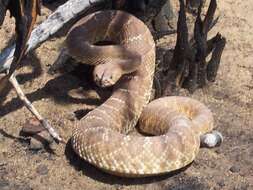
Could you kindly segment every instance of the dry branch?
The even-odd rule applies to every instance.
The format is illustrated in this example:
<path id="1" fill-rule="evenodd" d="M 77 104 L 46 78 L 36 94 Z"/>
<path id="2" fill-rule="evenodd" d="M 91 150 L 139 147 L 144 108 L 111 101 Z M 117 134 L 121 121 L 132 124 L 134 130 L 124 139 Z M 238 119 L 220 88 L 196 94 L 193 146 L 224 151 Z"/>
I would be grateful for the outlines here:
<path id="1" fill-rule="evenodd" d="M 217 22 L 218 19 L 214 19 L 214 15 L 217 7 L 217 3 L 216 0 L 211 0 L 209 6 L 207 13 L 203 20 L 202 20 L 201 16 L 202 12 L 202 3 L 200 3 L 198 9 L 194 26 L 194 33 L 193 38 L 189 40 L 188 29 L 185 12 L 186 8 L 183 0 L 179 0 L 180 4 L 180 8 L 178 20 L 177 31 L 177 40 L 173 55 L 171 63 L 169 59 L 164 61 L 167 61 L 167 66 L 165 66 L 165 72 L 161 75 L 166 74 L 165 79 L 162 79 L 163 83 L 163 95 L 167 95 L 167 92 L 171 92 L 173 87 L 182 87 L 187 89 L 193 93 L 197 88 L 201 88 L 205 86 L 208 82 L 214 82 L 216 77 L 219 66 L 222 53 L 226 43 L 226 39 L 219 34 L 209 40 L 207 39 L 208 33 Z M 211 54 L 211 58 L 210 61 L 206 61 L 209 54 Z M 174 84 L 168 82 L 171 77 L 172 79 Z M 175 76 L 172 77 L 168 74 L 172 72 Z"/>
<path id="2" fill-rule="evenodd" d="M 43 22 L 37 27 L 33 30 L 30 38 L 28 42 L 28 46 L 27 51 L 26 53 L 36 48 L 63 27 L 67 22 L 76 17 L 82 13 L 88 10 L 89 8 L 105 2 L 105 0 L 69 0 L 64 4 L 56 9 L 57 10 L 53 13 Z M 7 71 L 10 67 L 11 62 L 13 58 L 13 54 L 15 49 L 15 45 L 12 45 L 4 50 L 0 55 L 0 72 Z"/>
<path id="3" fill-rule="evenodd" d="M 39 120 L 43 127 L 47 129 L 50 135 L 58 142 L 64 142 L 64 141 L 51 125 L 48 122 L 45 118 L 43 118 L 33 105 L 28 99 L 23 92 L 18 83 L 14 75 L 12 75 L 9 79 L 15 90 L 17 94 L 20 99 L 31 113 Z"/>

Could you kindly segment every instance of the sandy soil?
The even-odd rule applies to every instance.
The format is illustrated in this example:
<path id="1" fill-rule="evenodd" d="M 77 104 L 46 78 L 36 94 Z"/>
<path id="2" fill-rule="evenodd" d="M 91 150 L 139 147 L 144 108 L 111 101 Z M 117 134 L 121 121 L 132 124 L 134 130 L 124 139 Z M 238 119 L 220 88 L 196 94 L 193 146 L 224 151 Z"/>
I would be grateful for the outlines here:
<path id="1" fill-rule="evenodd" d="M 103 190 L 107 189 L 118 190 L 139 190 L 143 189 L 168 190 L 201 190 L 205 189 L 248 190 L 253 189 L 253 77 L 253 47 L 252 43 L 253 39 L 253 19 L 253 4 L 248 1 L 223 0 L 218 2 L 221 18 L 211 35 L 219 31 L 227 38 L 227 45 L 223 55 L 220 68 L 216 82 L 203 89 L 197 90 L 192 96 L 182 89 L 179 94 L 193 97 L 205 103 L 214 113 L 216 128 L 224 134 L 224 142 L 220 147 L 212 149 L 202 149 L 194 162 L 188 167 L 181 171 L 163 176 L 143 179 L 125 179 L 108 175 L 78 159 L 67 145 L 55 145 L 53 154 L 45 150 L 39 151 L 31 151 L 26 139 L 19 136 L 20 129 L 31 116 L 30 112 L 23 106 L 13 90 L 10 90 L 0 109 L 0 190 L 27 190 L 34 189 L 38 190 L 83 189 L 92 189 Z M 18 79 L 28 97 L 38 109 L 51 123 L 65 139 L 69 139 L 75 123 L 79 121 L 75 117 L 96 107 L 101 101 L 94 90 L 94 86 L 88 86 L 85 77 L 82 81 L 72 73 L 52 76 L 46 73 L 56 59 L 64 37 L 59 35 L 44 44 L 24 60 L 25 66 L 18 71 Z M 13 20 L 7 19 L 0 33 L 1 49 L 7 46 L 14 31 Z M 81 85 L 87 90 L 86 99 L 75 99 L 68 97 L 68 91 Z M 38 22 L 45 19 L 50 10 L 44 7 L 43 13 Z M 164 45 L 164 38 L 160 43 Z M 176 37 L 172 35 L 168 39 Z"/>

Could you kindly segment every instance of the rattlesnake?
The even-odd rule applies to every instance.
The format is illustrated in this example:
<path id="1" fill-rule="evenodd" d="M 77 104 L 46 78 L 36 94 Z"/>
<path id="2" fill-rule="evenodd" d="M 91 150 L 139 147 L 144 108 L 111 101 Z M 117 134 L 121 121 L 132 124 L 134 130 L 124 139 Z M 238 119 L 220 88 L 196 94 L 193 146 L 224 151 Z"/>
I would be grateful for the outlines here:
<path id="1" fill-rule="evenodd" d="M 114 89 L 111 97 L 100 106 L 87 114 L 82 120 L 78 122 L 72 137 L 72 145 L 75 152 L 82 158 L 99 168 L 114 175 L 131 177 L 138 176 L 146 176 L 162 174 L 181 168 L 192 162 L 199 150 L 200 144 L 200 136 L 213 129 L 213 116 L 209 109 L 201 103 L 195 100 L 185 97 L 166 97 L 155 100 L 148 104 L 151 93 L 155 67 L 155 43 L 149 30 L 144 23 L 135 17 L 122 11 L 112 11 L 108 10 L 96 12 L 83 18 L 72 27 L 66 39 L 66 47 L 69 55 L 81 62 L 87 64 L 94 65 L 94 79 L 98 85 L 105 87 L 114 85 Z M 127 135 L 127 133 L 134 128 L 138 121 L 140 130 L 146 133 L 154 136 L 141 136 Z M 97 43 L 103 41 L 104 45 Z"/>

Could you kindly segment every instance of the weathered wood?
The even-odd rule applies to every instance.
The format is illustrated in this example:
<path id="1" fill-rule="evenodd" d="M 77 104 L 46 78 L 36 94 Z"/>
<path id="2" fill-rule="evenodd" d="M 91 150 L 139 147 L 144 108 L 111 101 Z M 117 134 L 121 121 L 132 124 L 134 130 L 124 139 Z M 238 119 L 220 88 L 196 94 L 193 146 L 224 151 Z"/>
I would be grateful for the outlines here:
<path id="1" fill-rule="evenodd" d="M 214 46 L 212 56 L 207 66 L 207 80 L 211 82 L 214 82 L 216 77 L 217 73 L 220 63 L 221 56 L 223 51 L 225 47 L 226 41 L 227 40 L 218 33 L 213 39 L 213 40 L 211 39 L 213 42 L 212 46 Z"/>
<path id="2" fill-rule="evenodd" d="M 33 30 L 30 38 L 28 42 L 28 46 L 27 51 L 28 52 L 36 48 L 41 44 L 48 39 L 66 24 L 67 22 L 76 17 L 90 8 L 94 6 L 96 6 L 105 2 L 107 0 L 69 0 L 64 4 L 56 9 L 56 11 L 51 14 L 48 18 L 37 27 Z M 0 72 L 2 72 L 9 69 L 13 58 L 13 54 L 15 50 L 15 45 L 12 45 L 4 50 L 0 55 Z"/>
<path id="3" fill-rule="evenodd" d="M 209 6 L 207 13 L 204 19 L 201 19 L 202 9 L 202 0 L 199 5 L 195 23 L 194 26 L 193 38 L 189 40 L 188 31 L 188 27 L 186 23 L 186 16 L 185 12 L 186 8 L 184 2 L 184 0 L 180 0 L 180 8 L 177 29 L 177 40 L 176 45 L 173 56 L 171 62 L 167 59 L 167 67 L 165 67 L 164 78 L 165 84 L 163 84 L 163 95 L 169 95 L 166 94 L 171 85 L 168 81 L 174 80 L 174 85 L 177 87 L 182 87 L 187 89 L 193 93 L 197 88 L 201 88 L 205 86 L 208 81 L 211 82 L 215 81 L 222 53 L 226 42 L 225 38 L 218 34 L 210 40 L 207 39 L 207 35 L 218 19 L 214 19 L 214 14 L 217 7 L 216 0 L 211 0 Z M 206 59 L 209 54 L 211 54 L 211 58 L 209 62 L 206 61 Z M 171 73 L 172 70 L 175 77 L 168 76 L 169 71 Z"/>
<path id="4" fill-rule="evenodd" d="M 57 142 L 63 142 L 64 144 L 64 141 L 56 131 L 49 123 L 45 118 L 43 118 L 33 105 L 28 99 L 23 92 L 18 83 L 14 75 L 12 75 L 9 79 L 15 90 L 17 94 L 20 99 L 31 113 L 37 118 L 42 125 Z"/>

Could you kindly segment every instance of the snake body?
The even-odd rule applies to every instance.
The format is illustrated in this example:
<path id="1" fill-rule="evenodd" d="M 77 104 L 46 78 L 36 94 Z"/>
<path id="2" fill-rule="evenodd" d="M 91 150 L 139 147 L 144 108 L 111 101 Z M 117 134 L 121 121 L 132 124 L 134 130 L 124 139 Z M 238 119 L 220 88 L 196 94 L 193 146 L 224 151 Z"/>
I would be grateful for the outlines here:
<path id="1" fill-rule="evenodd" d="M 155 100 L 148 104 L 150 99 L 155 67 L 155 45 L 151 33 L 144 23 L 135 17 L 127 13 L 120 11 L 103 11 L 101 12 L 96 12 L 81 19 L 78 23 L 73 26 L 68 35 L 66 41 L 66 46 L 69 53 L 72 57 L 86 64 L 94 65 L 94 77 L 97 84 L 103 87 L 114 85 L 114 89 L 112 95 L 100 106 L 88 113 L 82 120 L 78 122 L 72 137 L 72 145 L 74 150 L 79 156 L 93 165 L 109 173 L 121 176 L 134 177 L 138 177 L 162 174 L 182 168 L 192 162 L 199 150 L 200 144 L 200 135 L 201 135 L 213 129 L 213 119 L 212 114 L 208 108 L 198 101 L 184 97 L 166 97 Z M 150 136 L 144 136 L 128 135 L 128 132 L 134 128 L 139 120 L 139 129 Z M 105 45 L 98 44 L 100 41 L 109 42 Z"/>

